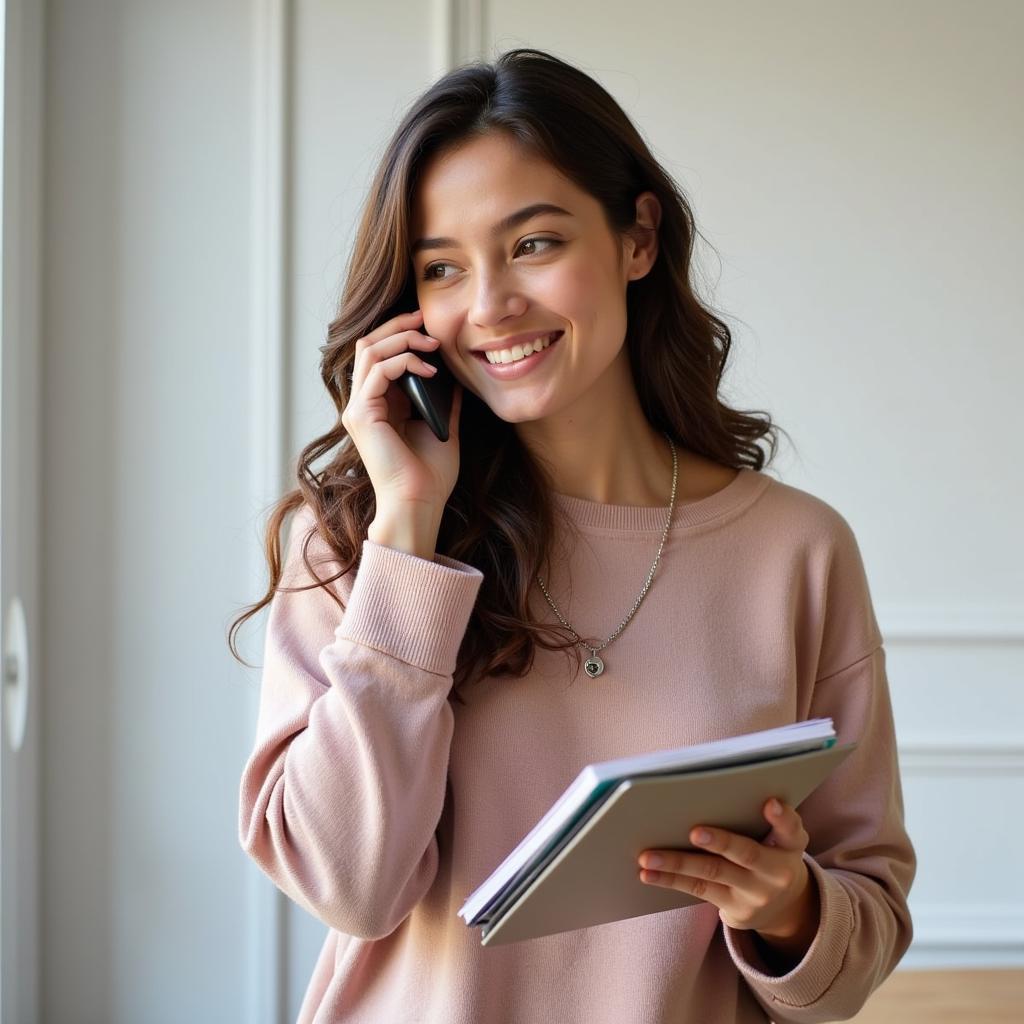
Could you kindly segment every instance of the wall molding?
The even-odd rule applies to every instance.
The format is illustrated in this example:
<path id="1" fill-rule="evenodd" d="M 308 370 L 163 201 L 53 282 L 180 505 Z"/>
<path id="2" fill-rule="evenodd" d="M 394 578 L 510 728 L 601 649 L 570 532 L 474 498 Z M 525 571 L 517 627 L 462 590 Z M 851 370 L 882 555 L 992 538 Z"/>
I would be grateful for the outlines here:
<path id="1" fill-rule="evenodd" d="M 250 429 L 249 472 L 252 516 L 261 516 L 268 504 L 277 500 L 284 492 L 288 459 L 288 391 L 287 330 L 290 254 L 289 164 L 292 0 L 255 0 L 251 9 L 253 46 L 251 174 L 252 178 L 250 292 Z M 249 923 L 247 930 L 248 972 L 246 1020 L 254 1024 L 284 1024 L 289 1018 L 287 1002 L 287 898 L 253 863 L 248 879 Z M 266 581 L 262 543 L 251 544 L 250 579 L 253 592 L 260 592 Z M 250 689 L 250 722 L 256 723 L 259 704 L 259 685 Z"/>
<path id="2" fill-rule="evenodd" d="M 897 739 L 897 749 L 901 772 L 917 775 L 955 775 L 959 774 L 1018 775 L 1024 773 L 1024 740 L 1011 740 L 984 737 L 972 738 L 914 738 Z"/>
<path id="3" fill-rule="evenodd" d="M 1024 905 L 999 906 L 985 903 L 967 904 L 912 904 L 911 911 L 914 927 L 913 947 L 918 950 L 996 949 L 1024 951 Z"/>
<path id="4" fill-rule="evenodd" d="M 933 642 L 948 643 L 1024 643 L 1024 606 L 1005 605 L 985 606 L 972 605 L 950 606 L 914 606 L 880 605 L 877 610 L 877 617 L 884 640 L 905 643 Z"/>
<path id="5" fill-rule="evenodd" d="M 432 78 L 436 79 L 456 66 L 479 59 L 486 59 L 486 41 L 489 35 L 486 0 L 433 0 L 431 16 L 431 38 Z"/>
<path id="6" fill-rule="evenodd" d="M 981 902 L 915 903 L 911 900 L 914 935 L 906 966 L 925 966 L 929 964 L 956 965 L 1024 964 L 1024 904 L 1001 905 Z M 1024 741 L 992 740 L 988 738 L 951 739 L 913 738 L 897 745 L 901 774 L 906 776 L 1021 775 L 1024 771 Z"/>

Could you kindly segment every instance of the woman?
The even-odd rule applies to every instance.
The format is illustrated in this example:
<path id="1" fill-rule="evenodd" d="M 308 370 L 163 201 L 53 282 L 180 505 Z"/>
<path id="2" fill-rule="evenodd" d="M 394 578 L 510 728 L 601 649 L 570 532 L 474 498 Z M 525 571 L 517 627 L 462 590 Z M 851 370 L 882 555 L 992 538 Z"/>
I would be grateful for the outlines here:
<path id="1" fill-rule="evenodd" d="M 279 888 L 330 928 L 298 1016 L 303 1022 L 701 1022 L 823 1021 L 851 1017 L 900 961 L 913 935 L 907 900 L 917 863 L 905 826 L 883 646 L 857 542 L 844 517 L 820 499 L 765 475 L 761 437 L 776 445 L 771 420 L 731 410 L 717 394 L 731 343 L 728 328 L 698 301 L 690 282 L 694 224 L 688 204 L 616 102 L 588 75 L 542 51 L 522 49 L 446 74 L 411 107 L 386 150 L 361 222 L 340 310 L 323 349 L 322 376 L 340 414 L 336 426 L 301 452 L 297 488 L 275 508 L 267 543 L 269 592 L 233 626 L 270 603 L 258 730 L 240 785 L 239 842 Z M 761 843 L 716 826 L 695 851 L 639 851 L 637 884 L 669 886 L 701 897 L 693 906 L 488 948 L 456 913 L 587 763 L 755 731 L 813 717 L 833 717 L 839 740 L 858 747 L 800 807 L 763 808 L 770 831 Z M 446 443 L 415 419 L 398 377 L 431 372 L 421 353 L 437 352 L 457 381 Z M 282 567 L 277 534 L 291 511 L 297 513 Z M 314 473 L 311 461 L 341 445 L 326 467 Z"/>

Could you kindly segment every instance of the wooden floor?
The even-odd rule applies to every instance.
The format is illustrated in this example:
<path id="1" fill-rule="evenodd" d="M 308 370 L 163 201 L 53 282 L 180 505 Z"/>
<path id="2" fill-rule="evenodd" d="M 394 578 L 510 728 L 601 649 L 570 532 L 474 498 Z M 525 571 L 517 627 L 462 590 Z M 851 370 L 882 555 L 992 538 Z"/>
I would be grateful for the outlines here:
<path id="1" fill-rule="evenodd" d="M 1017 968 L 1004 969 L 916 970 L 895 971 L 869 999 L 862 1012 L 851 1019 L 857 1024 L 1021 1024 L 1024 1020 L 1024 970 Z"/>

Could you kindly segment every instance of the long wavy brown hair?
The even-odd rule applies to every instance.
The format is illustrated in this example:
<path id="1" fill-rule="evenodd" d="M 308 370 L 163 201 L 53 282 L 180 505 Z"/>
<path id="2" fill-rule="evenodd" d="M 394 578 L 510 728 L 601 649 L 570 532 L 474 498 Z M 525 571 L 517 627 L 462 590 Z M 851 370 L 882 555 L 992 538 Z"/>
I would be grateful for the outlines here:
<path id="1" fill-rule="evenodd" d="M 627 283 L 627 347 L 641 407 L 650 424 L 682 446 L 727 467 L 761 469 L 776 455 L 778 429 L 765 412 L 744 413 L 728 407 L 718 395 L 732 341 L 729 327 L 698 299 L 690 279 L 696 224 L 685 195 L 651 153 L 635 126 L 609 93 L 583 71 L 543 50 L 517 47 L 492 61 L 463 65 L 444 75 L 414 102 L 391 137 L 372 182 L 346 272 L 338 316 L 329 324 L 319 371 L 338 413 L 334 427 L 304 447 L 297 462 L 297 486 L 272 506 L 264 548 L 271 576 L 266 594 L 231 623 L 227 639 L 233 655 L 236 629 L 271 601 L 275 592 L 324 588 L 343 611 L 344 605 L 328 584 L 355 568 L 376 509 L 373 486 L 340 418 L 350 398 L 356 341 L 385 321 L 418 306 L 409 237 L 411 199 L 424 164 L 434 155 L 487 132 L 502 131 L 531 152 L 544 158 L 603 205 L 610 227 L 621 234 L 634 223 L 636 195 L 648 189 L 660 200 L 659 248 L 654 265 L 645 276 Z M 565 628 L 532 620 L 527 597 L 537 574 L 550 579 L 549 543 L 556 514 L 552 478 L 509 425 L 466 388 L 459 423 L 460 473 L 441 520 L 436 550 L 481 569 L 483 579 L 458 656 L 450 698 L 465 704 L 460 693 L 471 680 L 490 675 L 524 676 L 531 669 L 537 646 L 574 653 L 578 670 L 583 652 Z M 312 509 L 317 531 L 341 567 L 335 575 L 321 580 L 308 559 L 309 532 L 301 553 L 314 584 L 283 588 L 280 534 L 286 517 L 306 504 Z M 334 451 L 325 467 L 314 473 L 312 462 Z M 769 455 L 758 444 L 767 437 Z"/>

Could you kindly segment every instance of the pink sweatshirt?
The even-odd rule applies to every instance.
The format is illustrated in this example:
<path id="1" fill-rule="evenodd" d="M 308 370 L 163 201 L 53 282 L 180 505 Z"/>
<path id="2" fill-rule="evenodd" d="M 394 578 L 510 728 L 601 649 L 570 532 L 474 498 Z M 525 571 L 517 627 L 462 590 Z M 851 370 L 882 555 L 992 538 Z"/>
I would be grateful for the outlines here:
<path id="1" fill-rule="evenodd" d="M 477 568 L 441 555 L 429 560 L 365 540 L 358 567 L 333 585 L 345 612 L 320 590 L 274 596 L 269 610 L 256 739 L 240 783 L 240 846 L 285 894 L 330 928 L 304 998 L 297 1024 L 547 1024 L 719 1024 L 832 1021 L 851 1017 L 897 965 L 913 937 L 907 899 L 917 860 L 906 831 L 884 650 L 857 541 L 847 521 L 821 498 L 745 468 L 717 494 L 677 507 L 652 585 L 634 618 L 602 653 L 606 671 L 592 680 L 581 670 L 570 686 L 567 655 L 540 650 L 526 678 L 490 677 L 469 687 L 466 707 L 447 700 L 457 659 L 483 577 Z M 761 960 L 750 932 L 724 926 L 714 904 L 701 904 L 492 948 L 456 912 L 588 763 L 741 734 L 826 715 L 833 718 L 839 742 L 859 741 L 855 752 L 798 808 L 811 840 L 804 858 L 822 901 L 819 929 L 802 962 L 778 976 Z M 609 637 L 632 607 L 657 552 L 668 508 L 605 505 L 558 493 L 555 499 L 580 529 L 578 542 L 562 527 L 556 539 L 568 541 L 546 586 L 562 614 L 582 637 Z M 284 584 L 308 581 L 299 548 L 313 521 L 305 506 L 292 522 Z M 321 578 L 339 567 L 318 535 L 309 550 Z M 558 622 L 538 586 L 530 603 L 541 621 Z"/>

